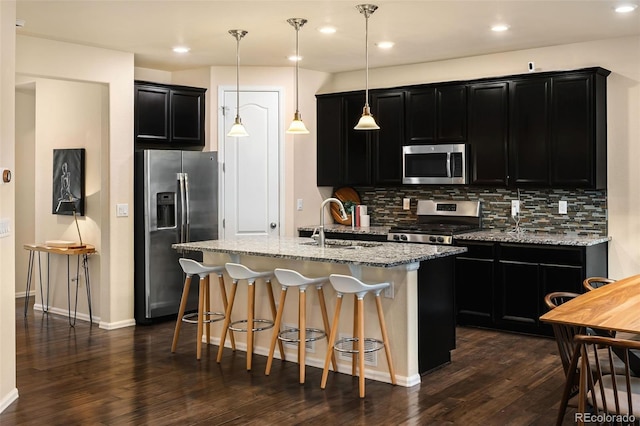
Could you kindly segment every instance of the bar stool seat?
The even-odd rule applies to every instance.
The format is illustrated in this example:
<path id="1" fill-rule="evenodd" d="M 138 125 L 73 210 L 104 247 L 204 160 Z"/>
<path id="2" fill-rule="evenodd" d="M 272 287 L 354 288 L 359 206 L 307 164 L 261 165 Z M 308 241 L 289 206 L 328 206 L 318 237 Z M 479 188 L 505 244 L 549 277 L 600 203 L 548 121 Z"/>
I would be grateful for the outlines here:
<path id="1" fill-rule="evenodd" d="M 337 294 L 337 302 L 329 339 L 329 349 L 326 354 L 321 384 L 321 388 L 325 389 L 328 376 L 330 359 L 334 351 L 353 353 L 358 355 L 359 389 L 359 396 L 364 399 L 365 393 L 364 354 L 384 348 L 387 360 L 391 383 L 395 385 L 396 381 L 391 355 L 390 346 L 380 298 L 380 293 L 392 284 L 388 282 L 368 284 L 352 276 L 333 274 L 330 277 L 330 281 Z M 354 294 L 354 337 L 342 339 L 335 341 L 338 329 L 342 301 L 345 294 Z M 364 298 L 366 294 L 374 292 L 382 340 L 364 337 Z M 356 359 L 354 355 L 352 366 L 352 375 L 356 375 Z"/>
<path id="2" fill-rule="evenodd" d="M 306 343 L 326 338 L 328 339 L 329 322 L 323 290 L 323 286 L 330 278 L 326 276 L 313 278 L 304 276 L 295 270 L 276 268 L 274 274 L 281 285 L 281 293 L 265 372 L 266 376 L 270 374 L 275 349 L 276 341 L 298 343 L 299 383 L 305 383 L 305 371 Z M 315 285 L 318 295 L 323 322 L 324 330 L 306 327 L 306 288 L 311 285 Z M 298 327 L 280 330 L 288 287 L 298 287 L 299 291 L 298 305 Z M 338 367 L 334 356 L 332 357 L 334 369 Z"/>
<path id="3" fill-rule="evenodd" d="M 227 272 L 232 279 L 232 286 L 230 298 L 225 315 L 217 358 L 217 362 L 220 363 L 222 358 L 225 338 L 228 330 L 247 333 L 247 370 L 251 371 L 253 350 L 253 333 L 273 328 L 276 315 L 276 309 L 271 280 L 273 276 L 273 271 L 254 271 L 244 265 L 236 263 L 226 263 L 225 268 Z M 259 279 L 264 280 L 269 298 L 269 303 L 272 314 L 272 319 L 255 319 L 255 282 Z M 231 317 L 237 289 L 237 285 L 240 280 L 246 280 L 248 287 L 248 300 L 247 319 L 238 320 L 232 322 Z M 279 345 L 280 356 L 284 359 L 284 351 L 281 341 Z M 245 327 L 238 326 L 244 323 Z"/>
<path id="4" fill-rule="evenodd" d="M 225 311 L 227 307 L 227 299 L 223 276 L 224 266 L 210 265 L 205 265 L 192 259 L 180 258 L 179 263 L 186 276 L 174 333 L 171 352 L 175 353 L 181 328 L 182 322 L 192 323 L 197 324 L 198 328 L 197 335 L 197 359 L 201 360 L 201 352 L 203 327 L 206 323 L 206 340 L 208 345 L 210 342 L 210 323 L 223 320 L 225 316 L 224 312 L 217 312 L 209 311 L 210 307 L 210 285 L 209 274 L 218 274 L 221 296 Z M 186 307 L 191 283 L 193 275 L 199 275 L 199 296 L 197 312 L 193 313 L 185 314 Z M 232 347 L 235 349 L 235 343 L 234 336 L 230 335 Z"/>

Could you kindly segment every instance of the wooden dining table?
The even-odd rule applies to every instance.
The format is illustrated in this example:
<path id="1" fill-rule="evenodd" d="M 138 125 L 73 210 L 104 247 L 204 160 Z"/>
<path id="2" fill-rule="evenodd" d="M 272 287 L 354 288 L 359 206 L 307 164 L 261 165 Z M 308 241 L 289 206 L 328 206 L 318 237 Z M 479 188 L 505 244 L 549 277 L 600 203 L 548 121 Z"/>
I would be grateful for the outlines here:
<path id="1" fill-rule="evenodd" d="M 540 317 L 543 322 L 586 327 L 605 330 L 612 330 L 640 334 L 640 274 L 625 278 L 590 291 L 572 299 L 551 310 Z"/>
<path id="2" fill-rule="evenodd" d="M 580 295 L 554 308 L 540 317 L 540 321 L 563 326 L 577 326 L 583 328 L 590 328 L 595 330 L 625 332 L 640 334 L 640 275 L 634 275 L 597 288 Z M 570 390 L 577 379 L 577 374 L 567 374 L 563 394 L 556 424 L 559 425 L 563 423 L 564 410 L 568 401 Z M 576 371 L 579 355 L 579 346 L 576 344 L 569 366 L 569 371 Z M 630 359 L 630 366 L 634 371 L 639 369 L 636 363 L 640 363 L 640 359 Z"/>

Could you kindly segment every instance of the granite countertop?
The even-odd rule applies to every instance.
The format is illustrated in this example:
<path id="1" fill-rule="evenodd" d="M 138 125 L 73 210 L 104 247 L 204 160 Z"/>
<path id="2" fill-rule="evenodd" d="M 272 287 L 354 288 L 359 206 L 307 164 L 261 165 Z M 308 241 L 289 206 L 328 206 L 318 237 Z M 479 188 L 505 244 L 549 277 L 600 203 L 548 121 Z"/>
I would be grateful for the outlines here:
<path id="1" fill-rule="evenodd" d="M 283 237 L 243 237 L 233 240 L 213 240 L 175 244 L 171 245 L 175 249 L 180 248 L 187 251 L 211 252 L 270 257 L 288 259 L 346 264 L 377 267 L 391 267 L 464 253 L 468 250 L 463 247 L 399 243 L 373 242 L 334 240 L 327 240 L 328 246 L 324 248 L 318 247 L 311 238 Z"/>
<path id="2" fill-rule="evenodd" d="M 388 234 L 390 227 L 388 226 L 352 227 L 350 225 L 332 224 L 325 224 L 324 228 L 326 232 L 338 233 L 353 234 L 386 235 Z M 304 226 L 298 227 L 298 231 L 308 231 L 312 232 L 320 226 L 318 225 L 316 226 Z"/>
<path id="3" fill-rule="evenodd" d="M 611 237 L 605 236 L 582 236 L 573 234 L 545 233 L 528 231 L 518 232 L 496 229 L 465 233 L 454 236 L 457 241 L 471 240 L 511 243 L 550 245 L 567 246 L 589 246 L 607 242 L 611 240 Z"/>

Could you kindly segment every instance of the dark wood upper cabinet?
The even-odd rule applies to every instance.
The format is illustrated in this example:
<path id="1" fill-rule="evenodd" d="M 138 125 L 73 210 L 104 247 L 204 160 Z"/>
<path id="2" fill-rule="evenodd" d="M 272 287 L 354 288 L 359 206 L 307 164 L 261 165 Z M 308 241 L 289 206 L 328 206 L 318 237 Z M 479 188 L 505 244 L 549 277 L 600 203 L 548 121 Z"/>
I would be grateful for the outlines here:
<path id="1" fill-rule="evenodd" d="M 513 186 L 548 186 L 550 177 L 549 169 L 550 151 L 550 130 L 549 119 L 551 83 L 551 78 L 545 77 L 510 81 L 509 92 L 510 105 L 509 112 L 509 184 Z"/>
<path id="2" fill-rule="evenodd" d="M 471 171 L 471 184 L 505 186 L 507 181 L 508 107 L 508 82 L 504 82 L 482 83 L 469 85 L 469 100 L 468 107 L 469 127 L 468 140 L 470 147 Z"/>
<path id="3" fill-rule="evenodd" d="M 156 147 L 165 148 L 187 146 L 205 146 L 205 95 L 206 89 L 184 86 L 168 85 L 146 82 L 136 81 L 134 88 L 135 141 L 138 146 L 147 148 Z"/>
<path id="4" fill-rule="evenodd" d="M 362 92 L 345 96 L 344 101 L 345 115 L 344 160 L 344 178 L 343 183 L 346 185 L 369 185 L 371 182 L 371 144 L 369 135 L 372 131 L 355 130 L 354 127 L 358 122 L 362 114 L 363 108 L 365 101 L 365 94 Z"/>
<path id="5" fill-rule="evenodd" d="M 317 146 L 317 186 L 337 186 L 343 183 L 342 172 L 344 168 L 342 150 L 342 136 L 344 127 L 343 108 L 343 96 L 318 96 L 317 101 Z"/>
<path id="6" fill-rule="evenodd" d="M 466 128 L 467 124 L 467 106 L 466 85 L 445 85 L 436 87 L 437 123 L 437 129 L 436 136 L 438 142 L 464 142 L 467 138 Z"/>
<path id="7" fill-rule="evenodd" d="M 404 145 L 439 143 L 464 142 L 466 140 L 467 110 L 466 85 L 444 85 L 421 86 L 408 88 L 406 95 L 406 110 L 405 129 L 406 135 Z"/>
<path id="8" fill-rule="evenodd" d="M 551 134 L 551 186 L 569 187 L 606 188 L 606 77 L 610 72 L 577 72 L 552 77 Z"/>
<path id="9" fill-rule="evenodd" d="M 405 91 L 399 90 L 374 94 L 372 100 L 372 105 L 380 130 L 371 133 L 371 145 L 373 153 L 373 184 L 385 185 L 390 184 L 402 184 L 402 147 L 404 139 L 405 108 Z"/>

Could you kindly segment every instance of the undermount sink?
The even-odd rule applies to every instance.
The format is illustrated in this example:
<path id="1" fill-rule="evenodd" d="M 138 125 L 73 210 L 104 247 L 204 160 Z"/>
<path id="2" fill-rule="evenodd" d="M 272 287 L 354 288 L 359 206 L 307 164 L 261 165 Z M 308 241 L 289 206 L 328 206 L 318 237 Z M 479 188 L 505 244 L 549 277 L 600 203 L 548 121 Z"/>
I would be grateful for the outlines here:
<path id="1" fill-rule="evenodd" d="M 325 248 L 353 249 L 360 249 L 364 248 L 377 247 L 383 244 L 380 242 L 350 241 L 348 240 L 325 240 Z M 302 245 L 318 246 L 318 242 L 314 241 L 309 241 L 300 243 Z"/>

